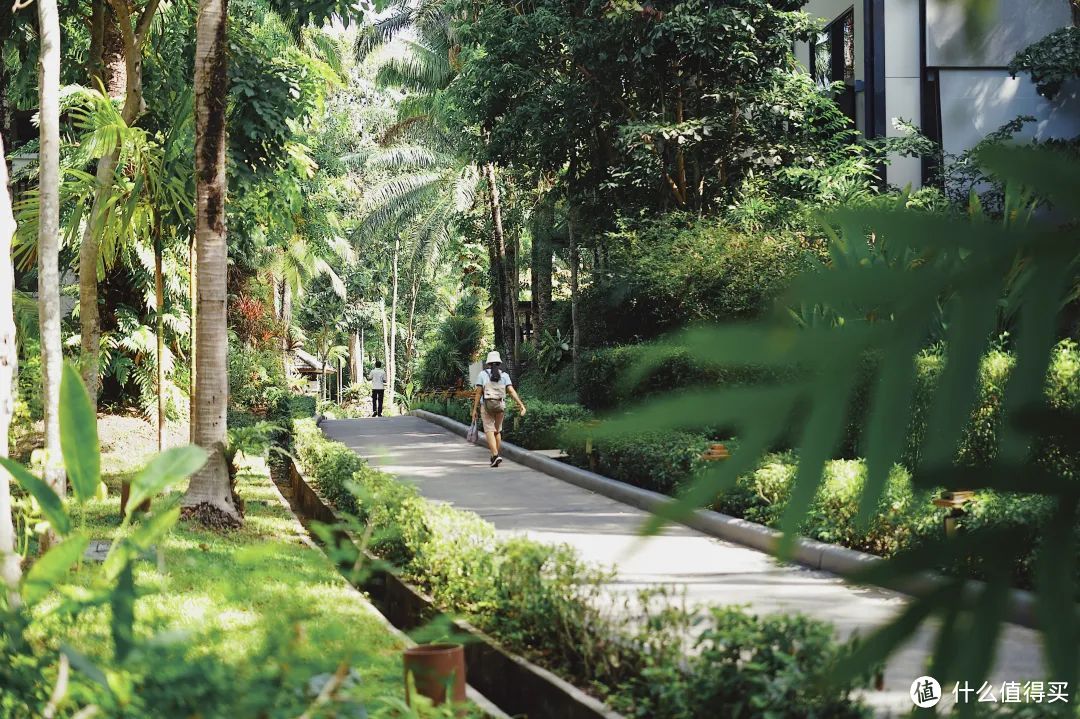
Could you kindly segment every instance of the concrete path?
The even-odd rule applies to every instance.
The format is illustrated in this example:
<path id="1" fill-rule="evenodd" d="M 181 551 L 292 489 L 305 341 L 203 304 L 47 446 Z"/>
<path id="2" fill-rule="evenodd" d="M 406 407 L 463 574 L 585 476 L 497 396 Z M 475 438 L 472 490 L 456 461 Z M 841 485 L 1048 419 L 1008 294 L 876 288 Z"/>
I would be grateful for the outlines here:
<path id="1" fill-rule="evenodd" d="M 864 636 L 902 609 L 907 598 L 889 591 L 849 585 L 834 575 L 797 566 L 779 564 L 769 555 L 676 525 L 657 537 L 641 538 L 638 533 L 647 516 L 644 512 L 505 460 L 499 469 L 490 469 L 487 449 L 469 445 L 459 436 L 414 416 L 326 421 L 321 425 L 327 436 L 341 442 L 400 479 L 416 484 L 424 496 L 476 513 L 494 524 L 500 534 L 523 534 L 538 541 L 570 544 L 587 560 L 617 568 L 616 589 L 630 590 L 651 585 L 685 586 L 690 603 L 747 605 L 756 613 L 798 612 L 833 623 L 842 637 L 859 630 Z M 909 692 L 913 679 L 924 674 L 934 635 L 924 630 L 892 657 L 885 671 L 885 691 L 868 692 L 865 698 L 884 716 L 906 715 L 912 708 Z M 998 661 L 992 676 L 996 694 L 1003 681 L 1045 680 L 1037 632 L 1010 625 L 999 648 Z"/>

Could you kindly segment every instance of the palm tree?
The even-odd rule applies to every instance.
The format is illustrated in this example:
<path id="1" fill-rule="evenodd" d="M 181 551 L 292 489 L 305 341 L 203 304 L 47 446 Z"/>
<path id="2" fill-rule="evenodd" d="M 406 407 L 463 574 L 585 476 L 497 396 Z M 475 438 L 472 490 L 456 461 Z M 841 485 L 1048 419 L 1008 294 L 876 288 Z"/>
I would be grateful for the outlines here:
<path id="1" fill-rule="evenodd" d="M 424 0 L 417 3 L 401 0 L 392 14 L 367 29 L 358 39 L 357 51 L 364 56 L 397 37 L 401 52 L 381 61 L 376 77 L 380 85 L 404 88 L 414 94 L 402 103 L 397 123 L 383 134 L 383 145 L 392 145 L 401 137 L 427 130 L 425 139 L 437 146 L 455 147 L 448 134 L 439 124 L 437 96 L 454 78 L 458 49 L 448 16 L 440 3 Z M 497 169 L 491 161 L 482 167 L 492 228 L 488 250 L 496 277 L 499 332 L 507 346 L 512 372 L 518 353 L 518 282 L 516 254 L 504 238 Z M 372 212 L 376 222 L 415 217 L 418 204 L 438 205 L 430 199 L 432 185 L 441 180 L 445 184 L 450 178 L 438 178 L 429 164 L 421 173 L 399 175 L 381 191 L 384 206 Z M 393 148 L 386 156 L 405 163 L 430 160 L 421 147 Z M 457 158 L 441 166 L 445 168 L 469 166 L 471 177 L 479 174 L 469 159 Z M 403 40 L 397 36 L 411 26 L 419 40 Z M 442 194 L 451 191 L 449 187 L 441 187 Z"/>
<path id="2" fill-rule="evenodd" d="M 121 145 L 119 139 L 99 158 L 96 175 L 97 185 L 89 218 L 83 234 L 79 259 L 79 274 L 82 375 L 92 402 L 96 406 L 100 382 L 99 358 L 101 329 L 98 308 L 98 282 L 100 263 L 99 248 L 100 234 L 109 214 L 114 175 L 119 165 Z M 114 20 L 122 42 L 124 66 L 124 100 L 121 114 L 125 126 L 130 126 L 145 109 L 142 91 L 142 52 L 160 0 L 149 0 L 137 18 L 132 18 L 130 4 L 125 0 L 107 0 L 114 17 L 106 18 L 104 12 L 100 13 L 101 21 L 107 23 Z"/>
<path id="3" fill-rule="evenodd" d="M 60 172 L 59 98 L 60 84 L 60 31 L 56 0 L 42 0 L 37 3 L 38 10 L 40 51 L 39 167 L 38 268 L 39 316 L 42 353 L 42 371 L 46 457 L 45 480 L 59 495 L 65 496 L 65 476 L 62 463 L 59 431 L 59 393 L 62 365 L 59 255 Z"/>
<path id="4" fill-rule="evenodd" d="M 227 248 L 225 218 L 226 170 L 227 32 L 227 0 L 200 0 L 196 34 L 195 71 L 194 77 L 196 132 L 195 165 L 196 184 L 197 308 L 196 398 L 191 422 L 194 441 L 208 452 L 209 458 L 205 466 L 191 478 L 183 502 L 187 516 L 215 526 L 234 526 L 242 523 L 241 511 L 233 495 L 227 464 L 223 451 L 226 443 L 228 390 L 227 276 Z"/>
<path id="5" fill-rule="evenodd" d="M 14 273 L 11 258 L 11 247 L 15 229 L 15 224 L 8 187 L 8 179 L 6 159 L 2 137 L 0 137 L 0 456 L 7 457 L 9 453 L 8 432 L 14 410 L 14 396 L 13 387 L 17 362 L 16 339 L 16 325 L 14 315 Z M 17 601 L 20 575 L 20 559 L 15 550 L 15 539 L 10 500 L 10 475 L 6 472 L 0 472 L 0 579 L 6 587 L 9 602 Z"/>
<path id="6" fill-rule="evenodd" d="M 169 215 L 173 231 L 189 224 L 192 211 L 190 200 L 190 168 L 186 166 L 183 137 L 190 122 L 191 94 L 186 92 L 178 104 L 178 119 L 162 136 L 151 136 L 146 130 L 130 126 L 108 97 L 99 91 L 80 89 L 65 94 L 65 108 L 74 128 L 81 134 L 77 150 L 68 157 L 59 191 L 60 205 L 67 210 L 61 217 L 64 235 L 73 241 L 84 222 L 81 210 L 84 201 L 101 191 L 97 178 L 76 168 L 89 158 L 102 159 L 116 152 L 117 162 L 130 170 L 132 181 L 114 182 L 106 189 L 113 209 L 98 221 L 96 252 L 102 269 L 110 269 L 133 247 L 137 248 L 148 240 L 153 247 L 154 304 L 157 315 L 158 350 L 151 356 L 164 357 L 164 279 L 162 267 L 164 216 Z M 41 210 L 41 196 L 40 192 L 27 194 L 15 207 L 20 220 L 18 252 L 25 267 L 33 258 L 28 237 L 39 229 L 37 218 Z M 159 450 L 163 443 L 165 362 L 157 362 L 158 428 Z M 97 363 L 100 368 L 110 366 L 109 350 L 116 345 L 112 338 L 99 332 Z"/>
<path id="7" fill-rule="evenodd" d="M 353 252 L 345 241 L 332 243 L 330 249 L 333 253 L 323 254 L 301 235 L 293 235 L 285 246 L 276 247 L 268 269 L 272 285 L 275 289 L 278 318 L 282 333 L 281 340 L 282 360 L 287 371 L 289 366 L 288 357 L 295 345 L 291 327 L 293 302 L 302 296 L 306 285 L 314 278 L 321 275 L 328 278 L 335 293 L 344 300 L 346 296 L 346 286 L 329 262 L 330 254 L 347 261 Z"/>

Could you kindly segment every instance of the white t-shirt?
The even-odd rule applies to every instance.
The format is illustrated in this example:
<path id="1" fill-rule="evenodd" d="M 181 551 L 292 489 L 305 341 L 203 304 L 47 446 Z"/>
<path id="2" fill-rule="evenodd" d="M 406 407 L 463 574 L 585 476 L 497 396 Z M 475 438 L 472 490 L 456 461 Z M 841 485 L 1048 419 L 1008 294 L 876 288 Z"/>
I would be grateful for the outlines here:
<path id="1" fill-rule="evenodd" d="M 491 380 L 490 371 L 485 369 L 478 374 L 475 382 L 476 386 L 482 387 Z M 510 377 L 508 373 L 504 371 L 501 371 L 500 382 L 504 387 L 508 387 L 512 385 Z"/>
<path id="2" fill-rule="evenodd" d="M 372 383 L 372 389 L 377 390 L 384 390 L 385 372 L 382 368 L 374 368 L 371 372 L 369 377 Z"/>

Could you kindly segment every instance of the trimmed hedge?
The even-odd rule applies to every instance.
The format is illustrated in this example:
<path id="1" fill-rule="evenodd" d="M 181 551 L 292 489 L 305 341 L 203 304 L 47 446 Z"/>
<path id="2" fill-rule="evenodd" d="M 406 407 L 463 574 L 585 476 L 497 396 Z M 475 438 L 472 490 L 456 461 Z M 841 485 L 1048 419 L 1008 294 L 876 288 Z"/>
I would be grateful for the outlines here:
<path id="1" fill-rule="evenodd" d="M 591 419 L 591 413 L 580 405 L 555 403 L 526 398 L 527 414 L 523 417 L 519 415 L 514 400 L 507 398 L 507 415 L 504 421 L 503 434 L 505 440 L 530 450 L 559 448 L 561 427 L 568 423 L 582 422 Z M 468 425 L 471 421 L 472 399 L 439 399 L 427 398 L 413 404 L 415 409 L 421 409 L 445 416 Z"/>
<path id="2" fill-rule="evenodd" d="M 667 494 L 674 494 L 704 465 L 703 454 L 712 442 L 704 435 L 688 432 L 661 433 L 653 432 L 597 440 L 592 443 L 592 454 L 586 452 L 586 446 L 574 436 L 565 436 L 561 445 L 571 463 L 636 486 Z"/>
<path id="3" fill-rule="evenodd" d="M 628 345 L 592 352 L 584 357 L 580 370 L 579 394 L 584 405 L 592 410 L 608 410 L 628 405 L 654 394 L 699 386 L 737 386 L 754 376 L 754 370 L 725 370 L 695 361 L 677 348 L 672 348 L 667 360 L 639 383 L 632 385 L 620 380 L 626 370 L 639 360 L 647 349 L 645 345 Z M 1014 359 L 1010 353 L 994 349 L 984 358 L 979 370 L 977 399 L 957 452 L 957 463 L 963 466 L 978 466 L 990 463 L 996 455 L 1003 414 L 1002 400 Z M 940 352 L 926 351 L 916 357 L 916 385 L 913 395 L 913 413 L 901 462 L 907 468 L 918 466 L 920 448 L 935 395 L 937 382 L 946 359 Z M 1080 348 L 1074 340 L 1063 340 L 1053 351 L 1047 377 L 1046 395 L 1052 408 L 1080 410 Z M 1053 441 L 1045 438 L 1036 440 L 1032 449 L 1036 460 L 1059 475 L 1080 480 L 1080 456 L 1066 451 Z M 849 411 L 849 429 L 840 452 L 840 457 L 853 458 L 859 456 L 859 433 L 868 410 L 871 384 L 867 381 L 860 384 L 855 393 Z M 701 428 L 701 433 L 720 438 L 726 434 L 723 428 Z M 869 379 L 871 366 L 863 369 Z"/>
<path id="4" fill-rule="evenodd" d="M 343 444 L 329 440 L 324 436 L 312 417 L 293 421 L 293 438 L 296 455 L 320 495 L 335 506 L 351 513 L 357 513 L 355 498 L 347 487 L 347 482 L 357 473 L 365 470 L 366 464 L 363 459 Z"/>
<path id="5" fill-rule="evenodd" d="M 474 514 L 425 500 L 416 489 L 370 467 L 343 445 L 326 439 L 310 419 L 296 423 L 296 443 L 302 466 L 324 499 L 356 516 L 372 534 L 371 551 L 400 569 L 406 578 L 422 587 L 447 611 L 457 612 L 513 649 L 595 691 L 617 708 L 650 707 L 646 715 L 655 719 L 697 719 L 703 715 L 779 719 L 814 716 L 854 719 L 870 716 L 870 711 L 850 696 L 851 687 L 828 690 L 813 680 L 843 652 L 828 624 L 798 616 L 759 617 L 736 609 L 717 609 L 703 619 L 698 610 L 663 600 L 671 590 L 648 591 L 619 609 L 610 597 L 611 573 L 586 565 L 569 546 L 548 546 L 523 538 L 497 539 L 493 526 Z M 704 623 L 703 653 L 692 648 Z M 734 654 L 721 648 L 730 640 L 739 648 Z M 747 706 L 746 691 L 753 689 L 755 701 Z M 742 661 L 743 653 L 756 661 Z"/>

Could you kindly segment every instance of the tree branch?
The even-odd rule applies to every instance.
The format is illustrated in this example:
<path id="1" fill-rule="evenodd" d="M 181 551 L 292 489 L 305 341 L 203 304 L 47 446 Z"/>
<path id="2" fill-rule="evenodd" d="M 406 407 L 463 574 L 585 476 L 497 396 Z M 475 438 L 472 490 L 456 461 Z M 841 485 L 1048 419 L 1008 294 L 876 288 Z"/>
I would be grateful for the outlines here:
<path id="1" fill-rule="evenodd" d="M 149 0 L 147 4 L 139 18 L 134 35 L 136 49 L 141 52 L 144 45 L 153 19 L 159 6 L 160 0 Z"/>

